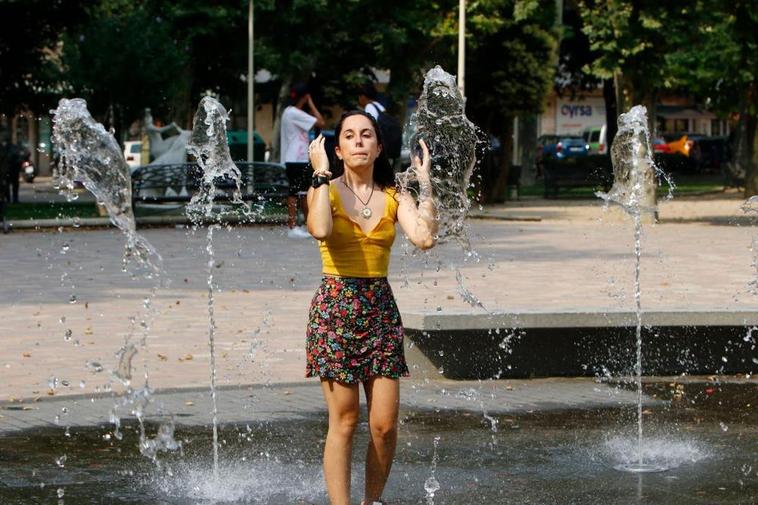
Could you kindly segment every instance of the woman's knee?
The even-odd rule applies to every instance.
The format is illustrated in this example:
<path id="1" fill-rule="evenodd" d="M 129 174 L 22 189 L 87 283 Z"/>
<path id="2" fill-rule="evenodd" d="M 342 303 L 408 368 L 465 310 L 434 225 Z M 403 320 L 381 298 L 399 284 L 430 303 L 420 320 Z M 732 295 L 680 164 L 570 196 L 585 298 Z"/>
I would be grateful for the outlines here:
<path id="1" fill-rule="evenodd" d="M 381 420 L 377 420 L 370 422 L 370 430 L 372 439 L 379 440 L 394 440 L 397 436 L 398 428 L 396 419 L 383 419 Z"/>
<path id="2" fill-rule="evenodd" d="M 352 437 L 358 424 L 359 418 L 358 414 L 349 413 L 335 416 L 330 416 L 329 423 L 329 434 L 344 437 Z"/>

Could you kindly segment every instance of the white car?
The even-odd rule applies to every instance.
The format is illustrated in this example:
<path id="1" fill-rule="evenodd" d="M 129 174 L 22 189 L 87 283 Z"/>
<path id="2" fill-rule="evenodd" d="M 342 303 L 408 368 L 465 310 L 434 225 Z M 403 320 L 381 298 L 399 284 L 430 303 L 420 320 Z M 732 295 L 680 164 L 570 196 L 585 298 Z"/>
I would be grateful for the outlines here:
<path id="1" fill-rule="evenodd" d="M 125 141 L 124 144 L 124 157 L 128 165 L 132 171 L 141 165 L 141 157 L 142 141 Z"/>

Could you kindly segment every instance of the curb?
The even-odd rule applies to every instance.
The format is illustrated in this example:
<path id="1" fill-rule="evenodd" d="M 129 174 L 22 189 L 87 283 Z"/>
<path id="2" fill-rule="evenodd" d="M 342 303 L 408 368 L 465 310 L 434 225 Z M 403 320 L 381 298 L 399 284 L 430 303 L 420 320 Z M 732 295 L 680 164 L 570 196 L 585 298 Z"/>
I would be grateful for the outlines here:
<path id="1" fill-rule="evenodd" d="M 7 221 L 10 230 L 52 228 L 111 227 L 115 227 L 108 217 L 98 217 L 94 218 L 87 218 L 39 219 L 19 220 Z M 193 224 L 191 220 L 185 216 L 143 216 L 135 218 L 138 226 L 146 225 L 159 226 L 164 225 Z M 244 224 L 253 225 L 285 223 L 288 218 L 284 215 L 274 215 L 261 218 L 254 221 L 232 216 L 224 218 L 221 224 Z"/>

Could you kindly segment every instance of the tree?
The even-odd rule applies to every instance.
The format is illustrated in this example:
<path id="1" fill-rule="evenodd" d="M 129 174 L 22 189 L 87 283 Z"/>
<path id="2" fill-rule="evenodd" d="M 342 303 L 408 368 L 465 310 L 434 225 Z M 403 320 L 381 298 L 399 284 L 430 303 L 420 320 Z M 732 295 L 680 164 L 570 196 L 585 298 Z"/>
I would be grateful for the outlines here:
<path id="1" fill-rule="evenodd" d="M 86 99 L 92 112 L 104 116 L 106 125 L 122 130 L 132 121 L 141 116 L 144 108 L 149 106 L 157 116 L 166 117 L 186 93 L 185 55 L 173 37 L 171 27 L 154 18 L 142 6 L 124 7 L 123 11 L 109 15 L 101 10 L 101 6 L 90 11 L 90 19 L 87 24 L 68 33 L 63 40 L 63 63 L 66 71 L 65 78 L 71 92 Z"/>
<path id="2" fill-rule="evenodd" d="M 682 49 L 687 26 L 680 13 L 686 4 L 675 2 L 662 2 L 658 0 L 578 0 L 583 23 L 583 31 L 588 37 L 595 59 L 585 67 L 587 72 L 605 81 L 612 80 L 616 96 L 615 103 L 618 112 L 624 112 L 634 104 L 641 104 L 647 107 L 650 133 L 655 131 L 656 103 L 659 90 L 670 83 L 671 69 L 665 60 L 665 55 Z M 615 118 L 608 117 L 609 125 L 614 122 Z"/>
<path id="3" fill-rule="evenodd" d="M 501 150 L 497 165 L 482 166 L 482 198 L 486 203 L 503 200 L 511 163 L 513 144 L 513 118 L 517 115 L 542 112 L 546 98 L 552 85 L 555 70 L 557 35 L 554 29 L 555 2 L 551 0 L 529 1 L 489 0 L 473 3 L 467 13 L 469 19 L 466 85 L 467 109 L 470 118 L 488 134 L 499 139 Z"/>
<path id="4" fill-rule="evenodd" d="M 58 50 L 58 43 L 61 32 L 71 25 L 81 16 L 83 8 L 78 2 L 66 2 L 62 0 L 0 0 L 3 25 L 0 33 L 0 113 L 11 114 L 24 107 L 39 111 L 54 106 L 56 96 L 60 91 L 58 85 L 60 76 L 55 61 Z"/>
<path id="5" fill-rule="evenodd" d="M 745 197 L 758 194 L 758 13 L 753 2 L 746 0 L 724 0 L 708 1 L 700 0 L 689 4 L 679 12 L 686 24 L 686 40 L 679 51 L 666 55 L 665 60 L 672 70 L 672 85 L 686 87 L 690 89 L 713 108 L 723 114 L 739 111 L 739 117 L 732 154 L 737 171 L 745 174 Z"/>
<path id="6" fill-rule="evenodd" d="M 420 0 L 415 2 L 400 0 L 387 0 L 383 2 L 372 0 L 353 0 L 339 3 L 339 9 L 335 9 L 335 1 L 264 0 L 256 3 L 256 22 L 257 30 L 256 63 L 276 74 L 280 84 L 278 104 L 284 103 L 291 83 L 295 81 L 311 81 L 318 89 L 321 104 L 338 104 L 344 107 L 355 106 L 357 84 L 373 78 L 371 68 L 385 68 L 391 70 L 390 93 L 400 106 L 394 112 L 402 117 L 408 92 L 420 85 L 423 67 L 429 66 L 441 38 L 434 33 L 440 17 L 445 15 L 447 5 L 453 6 L 453 1 Z"/>

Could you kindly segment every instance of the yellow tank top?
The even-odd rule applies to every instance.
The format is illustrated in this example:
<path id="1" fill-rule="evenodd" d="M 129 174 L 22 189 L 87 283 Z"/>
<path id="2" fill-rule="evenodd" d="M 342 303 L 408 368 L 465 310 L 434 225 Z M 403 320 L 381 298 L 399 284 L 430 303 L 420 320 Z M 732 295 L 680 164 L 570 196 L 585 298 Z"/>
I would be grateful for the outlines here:
<path id="1" fill-rule="evenodd" d="M 383 191 L 385 195 L 385 204 L 384 213 L 374 228 L 369 233 L 364 233 L 359 224 L 350 219 L 344 210 L 338 190 L 331 184 L 329 191 L 329 196 L 333 222 L 331 235 L 325 240 L 319 242 L 324 274 L 336 276 L 369 278 L 387 277 L 391 247 L 395 238 L 395 224 L 397 220 L 398 201 L 396 197 L 396 191 L 392 188 L 387 188 Z"/>

